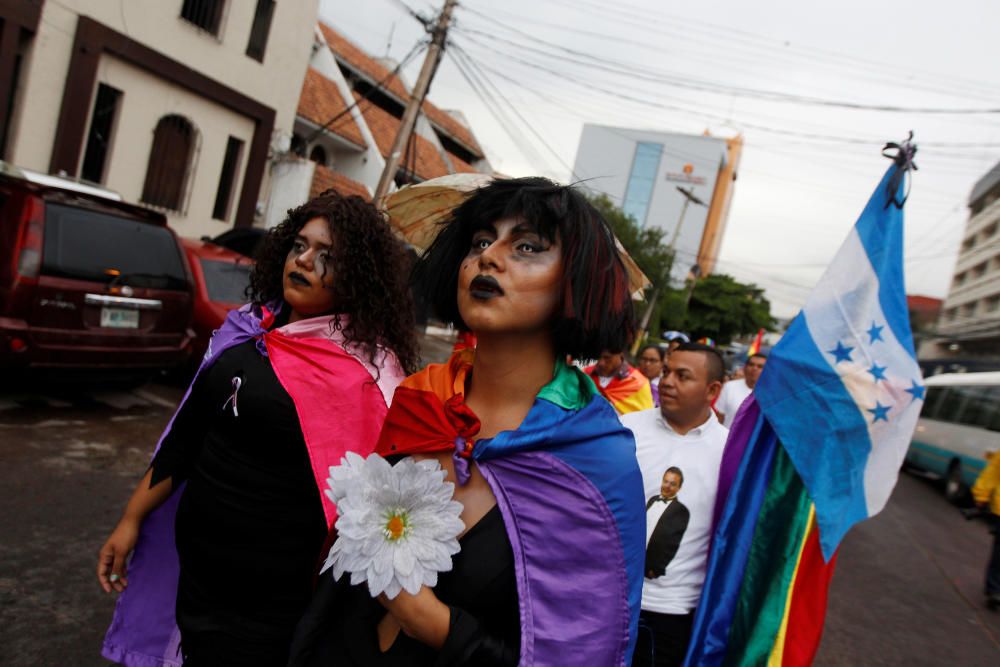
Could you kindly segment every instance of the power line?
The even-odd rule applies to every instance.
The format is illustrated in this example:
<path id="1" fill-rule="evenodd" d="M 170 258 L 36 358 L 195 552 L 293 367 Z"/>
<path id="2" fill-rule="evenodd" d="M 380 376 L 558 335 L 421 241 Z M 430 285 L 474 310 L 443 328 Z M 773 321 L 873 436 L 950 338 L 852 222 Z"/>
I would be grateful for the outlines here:
<path id="1" fill-rule="evenodd" d="M 574 171 L 553 148 L 549 143 L 521 113 L 516 106 L 507 99 L 496 85 L 487 77 L 485 73 L 475 60 L 470 57 L 459 45 L 452 45 L 460 55 L 465 58 L 467 62 L 473 69 L 478 71 L 482 80 L 486 82 L 500 98 L 521 121 L 522 123 L 555 158 L 565 168 L 572 174 L 574 180 L 578 181 L 581 180 Z"/>
<path id="2" fill-rule="evenodd" d="M 867 104 L 849 101 L 825 99 L 775 91 L 720 84 L 705 80 L 686 77 L 646 68 L 634 63 L 628 63 L 599 57 L 535 37 L 521 30 L 490 18 L 488 20 L 551 50 L 549 51 L 502 37 L 494 33 L 465 27 L 460 25 L 455 27 L 466 34 L 473 34 L 518 48 L 586 67 L 689 90 L 769 101 L 855 110 L 901 113 L 976 115 L 1000 113 L 1000 107 L 972 109 L 929 107 L 908 107 L 896 105 Z M 550 52 L 554 49 L 575 56 L 571 58 Z"/>

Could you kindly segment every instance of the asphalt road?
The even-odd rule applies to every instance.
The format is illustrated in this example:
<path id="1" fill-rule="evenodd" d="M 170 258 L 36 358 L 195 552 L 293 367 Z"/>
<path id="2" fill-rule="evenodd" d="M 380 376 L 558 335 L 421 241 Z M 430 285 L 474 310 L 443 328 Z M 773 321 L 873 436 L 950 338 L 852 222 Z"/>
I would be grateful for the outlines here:
<path id="1" fill-rule="evenodd" d="M 102 665 L 98 650 L 113 608 L 113 600 L 98 589 L 94 576 L 96 552 L 114 524 L 131 490 L 143 472 L 153 446 L 182 391 L 171 386 L 149 385 L 135 391 L 48 391 L 44 393 L 0 392 L 0 486 L 4 498 L 0 515 L 0 665 Z M 991 537 L 981 521 L 966 522 L 930 482 L 904 473 L 885 512 L 854 530 L 843 544 L 832 586 L 826 628 L 817 665 L 1000 665 L 1000 613 L 989 612 L 982 606 L 981 583 Z"/>

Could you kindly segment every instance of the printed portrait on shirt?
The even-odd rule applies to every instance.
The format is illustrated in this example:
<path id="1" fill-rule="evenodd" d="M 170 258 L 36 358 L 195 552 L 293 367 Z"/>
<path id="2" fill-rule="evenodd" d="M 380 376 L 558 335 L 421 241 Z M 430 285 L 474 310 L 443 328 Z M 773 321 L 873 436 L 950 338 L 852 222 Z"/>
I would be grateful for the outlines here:
<path id="1" fill-rule="evenodd" d="M 661 482 L 659 495 L 653 496 L 647 501 L 647 526 L 655 524 L 647 542 L 645 572 L 647 578 L 653 579 L 663 576 L 667 567 L 677 553 L 690 520 L 690 511 L 677 497 L 684 483 L 683 471 L 674 465 L 664 471 Z"/>

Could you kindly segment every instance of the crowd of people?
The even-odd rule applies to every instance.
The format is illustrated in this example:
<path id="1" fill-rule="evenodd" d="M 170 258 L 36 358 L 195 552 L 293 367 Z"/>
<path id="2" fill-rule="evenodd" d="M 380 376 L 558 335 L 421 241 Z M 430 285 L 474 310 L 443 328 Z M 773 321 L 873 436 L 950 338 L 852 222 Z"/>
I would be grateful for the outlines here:
<path id="1" fill-rule="evenodd" d="M 268 235 L 253 270 L 248 305 L 229 314 L 162 437 L 150 464 L 97 558 L 97 582 L 120 597 L 103 647 L 106 658 L 128 665 L 558 665 L 681 665 L 705 573 L 722 454 L 731 421 L 764 368 L 763 354 L 747 359 L 743 376 L 725 383 L 726 367 L 716 348 L 681 338 L 640 348 L 633 368 L 625 352 L 637 334 L 626 269 L 606 221 L 578 190 L 539 178 L 499 179 L 475 191 L 450 214 L 430 248 L 409 271 L 406 250 L 374 205 L 329 191 L 295 209 Z M 337 509 L 323 493 L 329 471 L 349 453 L 382 456 L 392 464 L 408 456 L 441 466 L 461 507 L 460 550 L 434 587 L 373 598 L 364 584 L 319 567 L 337 536 Z M 411 289 L 429 301 L 437 317 L 468 334 L 448 362 L 419 369 Z M 597 362 L 582 369 L 573 359 Z"/>

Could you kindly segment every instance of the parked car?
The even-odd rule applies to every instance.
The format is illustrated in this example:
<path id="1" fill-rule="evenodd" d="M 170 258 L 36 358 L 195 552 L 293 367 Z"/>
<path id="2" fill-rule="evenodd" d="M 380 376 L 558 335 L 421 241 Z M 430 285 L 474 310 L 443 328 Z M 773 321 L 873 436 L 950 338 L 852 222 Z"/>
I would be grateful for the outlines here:
<path id="1" fill-rule="evenodd" d="M 203 237 L 202 240 L 224 247 L 253 259 L 269 230 L 256 227 L 237 227 L 229 230 L 213 238 Z"/>
<path id="2" fill-rule="evenodd" d="M 970 487 L 985 466 L 988 458 L 1000 452 L 1000 372 L 960 373 L 936 375 L 925 380 L 926 392 L 920 418 L 905 459 L 906 465 L 942 480 L 946 497 L 952 502 L 961 503 L 967 499 Z"/>
<path id="3" fill-rule="evenodd" d="M 123 202 L 114 192 L 22 169 L 0 162 L 0 369 L 104 369 L 148 371 L 176 366 L 188 358 L 194 335 L 190 327 L 193 301 L 191 279 L 178 239 L 168 227 L 164 214 Z"/>
<path id="4" fill-rule="evenodd" d="M 182 238 L 181 242 L 187 257 L 194 283 L 194 313 L 192 324 L 196 337 L 192 347 L 194 361 L 200 360 L 206 349 L 212 333 L 221 325 L 229 311 L 246 303 L 246 291 L 253 262 L 246 256 L 210 242 Z"/>

